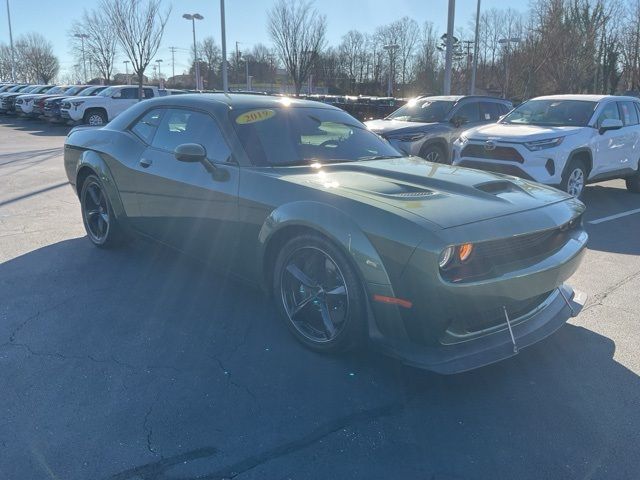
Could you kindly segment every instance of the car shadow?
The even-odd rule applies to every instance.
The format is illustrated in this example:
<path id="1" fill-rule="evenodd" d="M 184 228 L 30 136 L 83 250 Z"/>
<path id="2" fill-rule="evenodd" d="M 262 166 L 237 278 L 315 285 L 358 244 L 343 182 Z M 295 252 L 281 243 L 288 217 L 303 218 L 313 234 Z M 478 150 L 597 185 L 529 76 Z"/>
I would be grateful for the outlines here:
<path id="1" fill-rule="evenodd" d="M 44 471 L 65 479 L 96 478 L 224 478 L 244 473 L 243 478 L 279 478 L 286 473 L 293 478 L 446 478 L 469 479 L 500 478 L 631 478 L 640 465 L 636 449 L 640 391 L 638 376 L 614 360 L 615 346 L 611 340 L 585 328 L 568 325 L 548 339 L 499 364 L 448 378 L 408 367 L 366 349 L 353 354 L 333 356 L 312 353 L 295 342 L 264 293 L 161 246 L 139 240 L 114 251 L 95 249 L 85 237 L 57 242 L 0 264 L 0 388 L 5 394 L 3 409 L 13 428 L 0 428 L 6 478 L 35 478 Z"/>
<path id="2" fill-rule="evenodd" d="M 640 237 L 640 213 L 609 220 L 601 223 L 589 223 L 614 215 L 630 211 L 637 210 L 640 204 L 640 195 L 629 192 L 625 189 L 618 187 L 623 186 L 622 180 L 617 180 L 612 186 L 599 184 L 587 187 L 582 199 L 587 207 L 587 211 L 585 215 L 585 227 L 589 234 L 588 248 L 593 250 L 630 255 L 640 255 L 640 242 L 634 240 Z"/>
<path id="3" fill-rule="evenodd" d="M 13 129 L 37 136 L 58 136 L 65 135 L 73 127 L 58 123 L 52 123 L 38 119 L 26 119 L 10 116 L 0 117 L 0 124 L 4 125 Z"/>

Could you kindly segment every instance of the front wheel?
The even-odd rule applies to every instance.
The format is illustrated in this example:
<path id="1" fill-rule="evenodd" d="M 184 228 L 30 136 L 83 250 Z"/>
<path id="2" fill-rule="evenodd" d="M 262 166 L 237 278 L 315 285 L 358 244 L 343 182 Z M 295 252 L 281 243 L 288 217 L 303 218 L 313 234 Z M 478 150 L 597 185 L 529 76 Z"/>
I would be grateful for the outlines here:
<path id="1" fill-rule="evenodd" d="M 89 175 L 85 180 L 82 185 L 80 197 L 82 217 L 85 229 L 88 237 L 93 244 L 102 248 L 110 248 L 116 246 L 123 238 L 112 208 L 107 195 L 98 177 L 94 175 Z"/>
<path id="2" fill-rule="evenodd" d="M 84 123 L 91 126 L 100 126 L 105 125 L 108 121 L 105 111 L 94 109 L 86 112 L 84 116 Z"/>
<path id="3" fill-rule="evenodd" d="M 420 157 L 430 162 L 436 163 L 447 164 L 449 163 L 447 156 L 442 147 L 438 145 L 426 145 L 420 152 Z"/>
<path id="4" fill-rule="evenodd" d="M 343 252 L 327 239 L 318 235 L 306 234 L 292 238 L 287 242 L 278 254 L 275 264 L 273 280 L 274 299 L 289 329 L 300 342 L 313 350 L 325 352 L 344 351 L 354 347 L 362 340 L 366 323 L 366 305 L 362 287 L 354 269 Z"/>
<path id="5" fill-rule="evenodd" d="M 579 198 L 582 196 L 586 183 L 587 175 L 588 175 L 586 166 L 582 160 L 572 160 L 562 177 L 561 189 L 574 197 Z"/>

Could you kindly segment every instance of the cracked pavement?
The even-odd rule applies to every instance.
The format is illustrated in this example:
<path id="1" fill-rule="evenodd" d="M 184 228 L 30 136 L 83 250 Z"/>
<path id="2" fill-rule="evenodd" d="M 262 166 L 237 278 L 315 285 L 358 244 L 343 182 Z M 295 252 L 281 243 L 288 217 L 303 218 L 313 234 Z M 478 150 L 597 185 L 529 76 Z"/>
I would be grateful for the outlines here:
<path id="1" fill-rule="evenodd" d="M 640 214 L 586 227 L 590 235 L 589 251 L 571 283 L 591 296 L 583 313 L 551 338 L 523 351 L 510 361 L 454 377 L 442 377 L 403 366 L 373 352 L 333 357 L 308 352 L 294 341 L 262 293 L 209 270 L 191 260 L 147 242 L 136 241 L 122 250 L 104 251 L 92 247 L 84 235 L 77 199 L 65 182 L 61 153 L 66 128 L 0 118 L 0 392 L 0 479 L 38 478 L 135 480 L 389 478 L 454 479 L 635 478 L 640 468 L 637 446 L 640 440 L 640 306 Z M 640 198 L 627 193 L 619 180 L 587 188 L 587 221 L 636 208 Z"/>

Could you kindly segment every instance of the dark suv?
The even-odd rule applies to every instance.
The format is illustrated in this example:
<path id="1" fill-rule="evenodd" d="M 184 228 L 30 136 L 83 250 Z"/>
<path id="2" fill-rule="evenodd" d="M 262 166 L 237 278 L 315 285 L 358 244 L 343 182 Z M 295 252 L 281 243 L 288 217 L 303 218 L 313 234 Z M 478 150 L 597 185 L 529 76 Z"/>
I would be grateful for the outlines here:
<path id="1" fill-rule="evenodd" d="M 512 103 L 504 99 L 482 96 L 427 96 L 413 99 L 384 119 L 365 122 L 369 129 L 387 139 L 394 147 L 407 154 L 419 156 L 431 162 L 451 163 L 452 144 L 465 129 L 488 123 L 495 122 L 512 108 Z"/>

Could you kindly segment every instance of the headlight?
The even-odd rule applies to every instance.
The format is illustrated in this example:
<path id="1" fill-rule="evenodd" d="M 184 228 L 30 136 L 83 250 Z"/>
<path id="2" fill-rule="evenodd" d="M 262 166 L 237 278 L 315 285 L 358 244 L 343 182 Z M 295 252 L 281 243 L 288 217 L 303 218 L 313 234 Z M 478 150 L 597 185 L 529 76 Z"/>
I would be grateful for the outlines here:
<path id="1" fill-rule="evenodd" d="M 453 258 L 455 250 L 455 247 L 451 246 L 449 246 L 442 251 L 439 258 L 439 267 L 442 269 L 446 268 L 449 264 Z"/>
<path id="2" fill-rule="evenodd" d="M 537 151 L 556 147 L 562 143 L 565 137 L 556 137 L 556 138 L 527 142 L 524 143 L 525 147 L 531 151 Z"/>
<path id="3" fill-rule="evenodd" d="M 463 133 L 458 137 L 457 142 L 462 143 L 466 143 L 468 141 L 468 137 Z"/>
<path id="4" fill-rule="evenodd" d="M 407 142 L 417 141 L 423 138 L 426 134 L 423 132 L 417 132 L 413 133 L 410 133 L 394 135 L 393 134 L 388 136 L 389 139 L 400 141 Z"/>
<path id="5" fill-rule="evenodd" d="M 84 101 L 74 101 L 70 103 L 74 106 L 75 110 L 76 109 L 84 103 Z"/>

